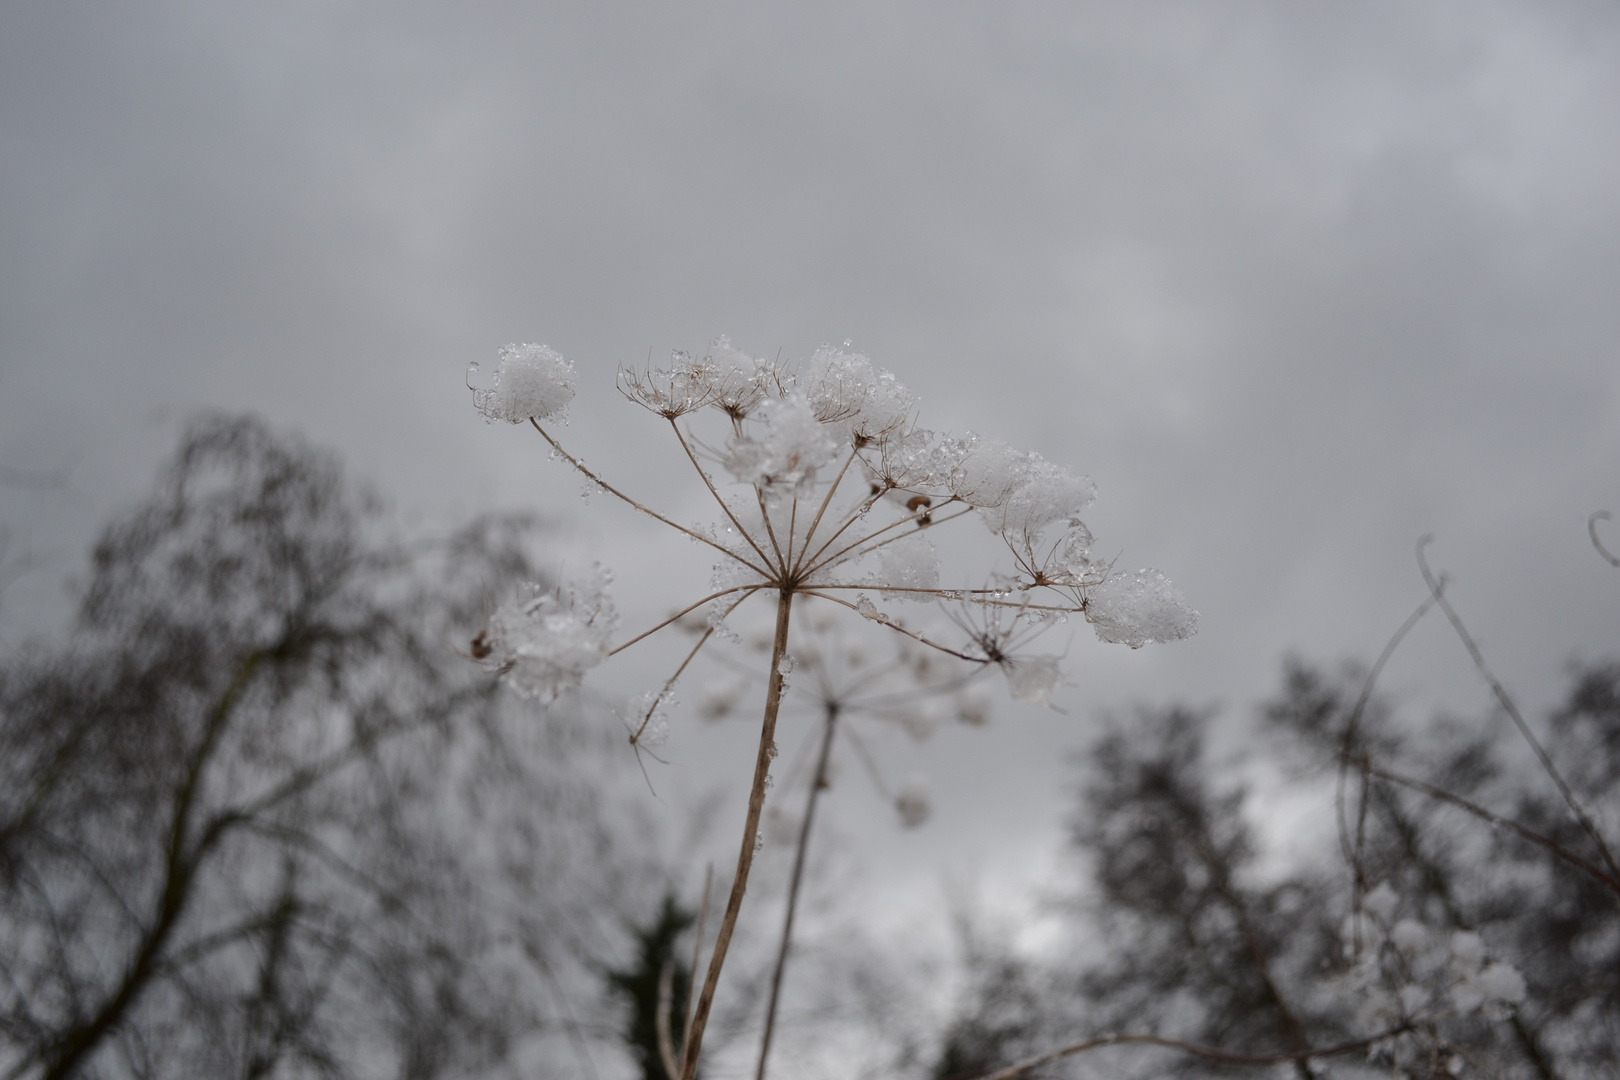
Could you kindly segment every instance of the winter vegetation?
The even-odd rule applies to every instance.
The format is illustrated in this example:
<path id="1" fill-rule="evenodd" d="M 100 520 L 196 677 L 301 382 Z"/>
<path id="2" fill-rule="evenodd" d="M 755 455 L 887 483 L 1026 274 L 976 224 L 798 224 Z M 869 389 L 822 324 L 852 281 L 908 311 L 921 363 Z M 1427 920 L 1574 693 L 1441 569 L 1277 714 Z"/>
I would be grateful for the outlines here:
<path id="1" fill-rule="evenodd" d="M 972 667 L 999 667 L 1015 700 L 1045 706 L 1063 680 L 1059 658 L 1025 651 L 1044 632 L 1077 616 L 1092 624 L 1101 640 L 1132 646 L 1179 640 L 1195 632 L 1197 615 L 1156 569 L 1120 574 L 1093 552 L 1093 537 L 1080 516 L 1096 495 L 1091 479 L 992 438 L 934 432 L 915 423 L 915 397 L 891 374 L 861 354 L 823 345 L 803 369 L 744 354 L 722 336 L 703 357 L 677 351 L 667 367 L 621 370 L 618 385 L 625 398 L 665 423 L 721 516 L 713 526 L 684 527 L 615 487 L 568 452 L 546 426 L 564 411 L 575 394 L 572 362 L 542 344 L 503 347 L 489 388 L 474 390 L 474 404 L 488 421 L 529 422 L 553 452 L 602 490 L 712 549 L 719 558 L 707 591 L 661 623 L 612 645 L 616 622 L 601 572 L 589 583 L 532 591 L 499 609 L 473 645 L 482 662 L 520 695 L 548 702 L 579 685 L 590 667 L 702 608 L 709 624 L 664 685 L 635 698 L 627 719 L 632 746 L 661 745 L 669 730 L 664 708 L 686 668 L 744 603 L 757 594 L 775 605 L 775 631 L 765 667 L 767 693 L 738 859 L 706 971 L 694 993 L 679 1049 L 666 1050 L 665 1069 L 683 1080 L 696 1076 L 710 1012 L 747 889 L 777 752 L 775 736 L 781 701 L 797 662 L 789 647 L 794 605 L 809 599 L 832 605 Z M 962 519 L 976 517 L 1004 542 L 1013 564 L 1010 574 L 985 567 L 978 582 L 943 588 L 934 538 Z M 881 601 L 938 604 L 961 634 L 952 638 L 912 628 L 877 605 Z M 770 996 L 757 1076 L 766 1075 L 778 977 Z M 902 814 L 921 814 L 915 793 L 899 801 Z M 785 960 L 793 910 L 790 902 L 778 972 Z M 711 469 L 722 469 L 732 478 L 723 494 Z M 712 434 L 696 430 L 696 422 L 713 420 Z"/>
<path id="2" fill-rule="evenodd" d="M 545 346 L 509 346 L 473 404 L 491 422 L 527 425 L 538 452 L 713 556 L 712 576 L 665 600 L 666 618 L 625 628 L 605 567 L 566 580 L 548 572 L 547 532 L 531 517 L 485 517 L 441 537 L 403 536 L 331 455 L 246 417 L 195 420 L 150 497 L 108 524 L 81 586 L 74 632 L 0 657 L 0 1077 L 142 1077 L 893 1076 L 932 1080 L 1239 1075 L 1584 1080 L 1613 1076 L 1620 1026 L 1620 660 L 1572 662 L 1565 697 L 1543 717 L 1525 713 L 1468 630 L 1461 598 L 1417 549 L 1427 593 L 1372 664 L 1325 668 L 1294 657 L 1238 744 L 1216 737 L 1213 711 L 1158 701 L 1102 718 L 1077 767 L 1064 874 L 1046 899 L 1052 931 L 1034 948 L 968 905 L 958 913 L 959 956 L 905 956 L 838 909 L 837 854 L 816 821 L 847 783 L 871 784 L 900 830 L 924 827 L 937 797 L 922 775 L 890 775 L 875 744 L 988 725 L 1002 700 L 1045 709 L 1065 682 L 1062 626 L 1133 648 L 1186 638 L 1198 619 L 1163 574 L 1105 561 L 1081 517 L 1095 495 L 1089 479 L 985 436 L 922 429 L 912 394 L 863 355 L 825 347 L 800 368 L 747 356 L 720 338 L 707 353 L 619 374 L 619 391 L 647 422 L 664 425 L 715 520 L 690 526 L 582 464 L 556 431 L 579 378 L 570 362 Z M 755 745 L 735 866 L 694 866 L 653 793 L 662 755 L 701 722 Z M 1384 667 L 1419 621 L 1444 619 L 1480 675 L 1489 710 L 1423 717 L 1379 686 Z M 656 633 L 678 641 L 679 664 L 642 687 L 593 687 L 595 668 Z M 1588 521 L 1595 582 L 1613 588 L 1619 564 L 1601 512 Z M 804 720 L 804 747 L 777 756 L 778 720 Z M 1314 830 L 1317 848 L 1279 848 L 1277 833 Z M 1299 811 L 1285 828 L 1266 811 L 1281 791 Z M 812 893 L 833 918 L 804 919 Z"/>

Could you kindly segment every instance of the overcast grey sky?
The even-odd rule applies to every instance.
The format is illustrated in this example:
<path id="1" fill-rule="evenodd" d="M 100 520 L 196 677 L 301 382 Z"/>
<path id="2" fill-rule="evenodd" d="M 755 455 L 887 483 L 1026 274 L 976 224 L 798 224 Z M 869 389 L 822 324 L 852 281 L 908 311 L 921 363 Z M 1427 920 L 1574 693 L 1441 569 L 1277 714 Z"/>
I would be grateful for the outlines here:
<path id="1" fill-rule="evenodd" d="M 15 2 L 0 11 L 0 518 L 32 568 L 0 602 L 5 641 L 61 622 L 63 588 L 105 515 L 141 494 L 187 413 L 200 408 L 252 409 L 340 449 L 405 512 L 436 526 L 487 508 L 537 506 L 565 524 L 567 551 L 603 551 L 638 588 L 665 541 L 593 504 L 523 431 L 480 424 L 462 382 L 465 366 L 512 340 L 545 341 L 579 362 L 581 391 L 569 435 L 594 463 L 669 500 L 644 417 L 612 392 L 613 369 L 726 333 L 749 352 L 795 356 L 846 337 L 921 394 L 926 425 L 994 434 L 1094 475 L 1102 492 L 1091 523 L 1104 549 L 1168 572 L 1204 616 L 1195 641 L 1133 654 L 1077 637 L 1063 716 L 1005 704 L 990 732 L 956 732 L 926 748 L 940 815 L 891 872 L 926 878 L 944 864 L 1011 866 L 1054 838 L 1062 808 L 1063 754 L 1098 708 L 1176 697 L 1243 708 L 1272 687 L 1282 653 L 1370 658 L 1424 592 L 1410 553 L 1423 532 L 1500 673 L 1533 705 L 1549 701 L 1568 656 L 1612 654 L 1620 642 L 1620 579 L 1587 546 L 1586 515 L 1620 507 L 1620 8 L 1602 2 L 1190 3 L 444 4 L 308 1 L 272 4 Z M 1438 622 L 1421 629 L 1389 673 L 1395 692 L 1472 711 L 1487 700 Z M 870 807 L 852 795 L 840 821 L 857 834 Z M 63 470 L 65 488 L 28 483 Z"/>

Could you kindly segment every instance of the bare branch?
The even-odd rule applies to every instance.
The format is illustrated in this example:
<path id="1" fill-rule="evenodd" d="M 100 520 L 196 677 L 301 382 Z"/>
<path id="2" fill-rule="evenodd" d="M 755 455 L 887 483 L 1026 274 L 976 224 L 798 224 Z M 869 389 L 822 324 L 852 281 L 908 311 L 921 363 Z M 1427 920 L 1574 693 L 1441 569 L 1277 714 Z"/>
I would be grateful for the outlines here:
<path id="1" fill-rule="evenodd" d="M 1511 718 L 1521 735 L 1534 752 L 1543 770 L 1555 784 L 1581 827 L 1594 842 L 1611 874 L 1620 877 L 1620 866 L 1595 824 L 1581 805 L 1547 752 L 1532 732 L 1513 700 L 1488 666 L 1479 647 L 1458 615 L 1443 595 L 1443 586 L 1429 568 L 1424 552 L 1425 546 L 1432 541 L 1431 535 L 1419 539 L 1416 552 L 1420 568 L 1436 602 L 1445 613 L 1481 675 Z"/>
<path id="2" fill-rule="evenodd" d="M 1430 798 L 1456 806 L 1494 827 L 1505 828 L 1529 842 L 1547 850 L 1601 883 L 1620 898 L 1620 877 L 1593 864 L 1558 842 L 1514 820 L 1501 816 L 1443 788 L 1375 766 L 1357 762 L 1369 776 L 1418 792 Z"/>
<path id="3" fill-rule="evenodd" d="M 1246 1054 L 1145 1034 L 1120 1034 L 1099 1036 L 1058 1048 L 996 1071 L 955 1078 L 951 1080 L 1015 1080 L 1046 1064 L 1074 1055 L 1109 1046 L 1134 1044 L 1156 1046 L 1193 1056 L 1234 1065 L 1265 1066 L 1309 1061 L 1366 1051 L 1375 1044 L 1411 1030 L 1411 1024 L 1402 1024 L 1373 1037 L 1322 1048 L 1316 1048 L 1281 1054 Z"/>
<path id="4" fill-rule="evenodd" d="M 1608 550 L 1599 538 L 1596 527 L 1596 522 L 1600 520 L 1607 520 L 1611 518 L 1611 514 L 1607 510 L 1594 512 L 1588 519 L 1588 529 L 1592 544 L 1601 556 L 1613 566 L 1620 568 L 1620 558 Z"/>

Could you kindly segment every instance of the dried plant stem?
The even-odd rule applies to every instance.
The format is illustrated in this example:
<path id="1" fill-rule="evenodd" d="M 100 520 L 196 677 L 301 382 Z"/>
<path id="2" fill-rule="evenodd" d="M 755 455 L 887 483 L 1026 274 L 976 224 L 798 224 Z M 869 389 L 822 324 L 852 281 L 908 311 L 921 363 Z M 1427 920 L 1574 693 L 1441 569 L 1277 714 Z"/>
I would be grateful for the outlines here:
<path id="1" fill-rule="evenodd" d="M 754 856 L 765 798 L 767 778 L 776 752 L 774 735 L 783 689 L 782 658 L 786 655 L 793 591 L 784 588 L 779 594 L 777 615 L 766 701 L 755 768 L 737 866 L 716 942 L 693 1017 L 690 1034 L 684 1052 L 680 1080 L 694 1080 L 703 1037 L 719 978 L 739 914 Z"/>
<path id="2" fill-rule="evenodd" d="M 817 510 L 805 534 L 805 544 L 796 563 L 789 568 L 794 575 L 800 574 L 811 542 L 822 519 L 850 465 L 858 458 L 858 451 L 852 450 L 851 454 L 847 457 Z"/>
<path id="3" fill-rule="evenodd" d="M 685 535 L 720 551 L 765 577 L 770 576 L 765 570 L 710 538 L 683 526 L 647 507 L 615 488 L 566 451 L 565 449 L 531 417 L 531 424 L 563 459 L 579 472 L 605 491 L 639 511 L 675 529 Z"/>
<path id="4" fill-rule="evenodd" d="M 780 942 L 771 981 L 755 1080 L 764 1080 L 773 1036 L 781 986 L 791 943 L 791 937 L 806 859 L 809 838 L 821 790 L 826 786 L 828 766 L 837 728 L 839 709 L 836 703 L 829 703 L 826 708 L 824 728 L 817 764 L 811 783 L 803 820 L 800 826 Z"/>
<path id="5" fill-rule="evenodd" d="M 725 613 L 729 614 L 745 598 L 766 585 L 748 585 L 735 587 L 714 593 L 694 602 L 650 629 L 630 639 L 611 649 L 606 655 L 611 657 L 671 624 L 705 604 L 736 592 L 746 593 Z"/>
<path id="6" fill-rule="evenodd" d="M 898 623 L 886 618 L 874 619 L 863 614 L 866 618 L 939 651 L 960 659 L 980 664 L 984 663 L 984 658 L 971 655 L 940 644 Z M 805 595 L 818 597 L 860 613 L 860 609 L 854 604 L 821 591 L 827 586 L 818 586 L 812 591 L 806 591 Z"/>
<path id="7" fill-rule="evenodd" d="M 670 419 L 671 427 L 694 469 L 700 477 L 724 514 L 758 556 L 763 564 L 769 565 L 770 560 L 751 535 L 741 524 L 721 496 L 707 473 L 699 462 L 675 421 Z"/>
<path id="8" fill-rule="evenodd" d="M 803 572 L 803 576 L 808 577 L 840 561 L 846 556 L 884 534 L 907 525 L 919 522 L 922 518 L 941 511 L 956 500 L 951 499 L 937 507 L 923 507 L 905 517 L 873 531 L 852 542 L 830 555 L 823 554 L 854 522 L 860 519 L 860 514 L 853 515 L 837 530 L 809 560 L 810 564 Z M 973 512 L 971 506 L 939 521 L 934 525 L 941 525 Z M 899 534 L 870 547 L 863 554 L 895 540 L 906 534 Z"/>

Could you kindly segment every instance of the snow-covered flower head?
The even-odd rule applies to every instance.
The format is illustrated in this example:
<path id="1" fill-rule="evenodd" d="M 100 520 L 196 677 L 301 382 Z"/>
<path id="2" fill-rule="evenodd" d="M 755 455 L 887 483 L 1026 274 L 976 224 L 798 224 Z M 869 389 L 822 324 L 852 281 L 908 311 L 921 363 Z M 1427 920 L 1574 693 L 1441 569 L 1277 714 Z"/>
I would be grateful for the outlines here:
<path id="1" fill-rule="evenodd" d="M 824 345 L 813 356 L 808 373 L 799 383 L 816 417 L 825 424 L 845 426 L 856 445 L 883 441 L 903 431 L 916 399 L 889 371 L 875 367 L 868 356 Z"/>
<path id="2" fill-rule="evenodd" d="M 472 654 L 486 669 L 496 673 L 520 697 L 537 699 L 547 705 L 560 695 L 579 686 L 585 673 L 606 658 L 610 637 L 617 624 L 617 616 L 606 590 L 610 576 L 601 569 L 583 582 L 561 584 L 550 590 L 529 582 L 519 597 L 496 608 L 483 631 L 473 640 Z"/>
<path id="3" fill-rule="evenodd" d="M 544 420 L 561 414 L 574 396 L 572 363 L 546 345 L 528 344 L 509 344 L 499 349 L 499 358 L 491 388 L 474 390 L 474 406 L 491 422 L 498 420 L 522 424 L 531 419 Z"/>
<path id="4" fill-rule="evenodd" d="M 840 453 L 841 446 L 834 432 L 817 418 L 811 405 L 804 395 L 794 392 L 783 398 L 765 401 L 760 410 L 760 430 L 755 434 L 733 436 L 725 460 L 726 468 L 741 482 L 753 486 L 772 499 L 807 496 L 813 488 L 818 471 Z"/>
<path id="5" fill-rule="evenodd" d="M 1199 614 L 1187 605 L 1179 590 L 1159 570 L 1142 569 L 1133 573 L 1116 571 L 1100 583 L 1086 589 L 1086 617 L 1092 624 L 1099 639 L 1105 642 L 1124 644 L 1134 649 L 1149 643 L 1167 643 L 1187 638 L 1196 632 Z"/>

